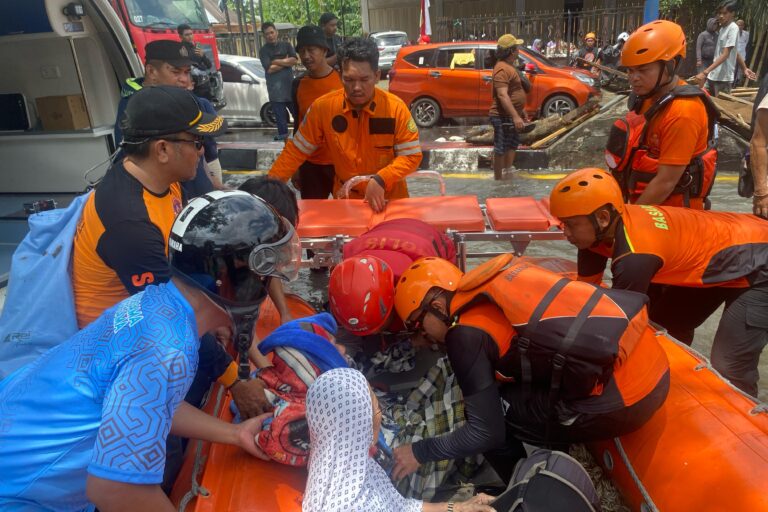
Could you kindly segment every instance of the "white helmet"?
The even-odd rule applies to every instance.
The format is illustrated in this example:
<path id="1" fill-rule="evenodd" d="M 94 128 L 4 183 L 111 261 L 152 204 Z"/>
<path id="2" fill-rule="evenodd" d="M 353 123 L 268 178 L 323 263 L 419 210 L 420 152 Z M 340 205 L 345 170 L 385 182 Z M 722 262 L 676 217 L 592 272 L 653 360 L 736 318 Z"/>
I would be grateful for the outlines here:
<path id="1" fill-rule="evenodd" d="M 617 42 L 626 42 L 629 38 L 629 33 L 625 32 L 623 32 L 617 36 Z"/>

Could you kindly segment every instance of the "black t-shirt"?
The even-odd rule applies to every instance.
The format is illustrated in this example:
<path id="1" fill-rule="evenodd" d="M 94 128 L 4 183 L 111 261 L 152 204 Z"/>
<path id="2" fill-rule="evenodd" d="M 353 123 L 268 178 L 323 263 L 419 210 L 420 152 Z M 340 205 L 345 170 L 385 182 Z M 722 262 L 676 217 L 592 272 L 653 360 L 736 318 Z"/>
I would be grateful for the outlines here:
<path id="1" fill-rule="evenodd" d="M 292 45 L 285 41 L 279 41 L 275 43 L 268 43 L 263 46 L 259 52 L 259 56 L 266 75 L 267 88 L 270 101 L 277 102 L 291 102 L 291 86 L 293 79 L 293 70 L 289 67 L 284 67 L 277 72 L 271 73 L 269 71 L 272 61 L 289 57 L 296 57 L 296 53 Z"/>

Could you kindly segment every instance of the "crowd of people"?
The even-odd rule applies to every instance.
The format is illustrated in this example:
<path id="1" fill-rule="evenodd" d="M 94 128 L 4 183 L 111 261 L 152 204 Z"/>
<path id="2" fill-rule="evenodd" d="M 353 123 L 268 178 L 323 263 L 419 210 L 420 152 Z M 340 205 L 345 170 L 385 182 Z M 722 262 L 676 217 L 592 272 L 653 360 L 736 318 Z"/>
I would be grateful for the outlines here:
<path id="1" fill-rule="evenodd" d="M 379 87 L 378 50 L 370 38 L 337 41 L 334 15 L 323 15 L 322 25 L 301 27 L 295 48 L 279 40 L 274 24 L 261 25 L 267 43 L 261 49 L 271 100 L 284 105 L 277 132 L 286 145 L 266 177 L 247 181 L 238 191 L 222 185 L 213 138 L 225 131 L 227 123 L 189 89 L 193 51 L 179 41 L 158 41 L 146 45 L 145 77 L 127 82 L 115 129 L 121 149 L 99 186 L 65 212 L 78 223 L 71 236 L 71 302 L 60 305 L 78 320 L 68 335 L 28 364 L 0 357 L 0 508 L 27 510 L 173 510 L 168 497 L 188 438 L 235 445 L 257 458 L 308 467 L 308 482 L 302 505 L 306 511 L 391 510 L 490 512 L 492 498 L 482 493 L 464 502 L 429 503 L 416 485 L 406 497 L 394 485 L 435 462 L 483 456 L 505 483 L 526 451 L 523 443 L 553 447 L 615 437 L 637 430 L 663 406 L 670 387 L 670 367 L 650 320 L 690 345 L 694 329 L 723 304 L 725 308 L 712 349 L 713 367 L 747 394 L 757 395 L 759 357 L 768 340 L 768 224 L 766 220 L 768 99 L 759 104 L 753 152 L 756 215 L 707 211 L 716 158 L 714 116 L 706 92 L 681 80 L 678 69 L 687 49 L 682 27 L 670 21 L 655 21 L 617 39 L 618 63 L 628 70 L 633 109 L 613 129 L 606 144 L 610 170 L 579 169 L 551 189 L 551 212 L 562 221 L 565 238 L 577 248 L 575 268 L 561 261 L 500 255 L 465 273 L 456 266 L 456 249 L 449 238 L 423 221 L 402 219 L 383 222 L 344 247 L 343 261 L 330 272 L 328 312 L 299 320 L 291 316 L 281 282 L 296 279 L 301 259 L 296 194 L 285 182 L 294 177 L 303 198 L 328 198 L 354 177 L 365 176 L 348 197 L 364 199 L 376 213 L 390 200 L 409 196 L 405 180 L 422 162 L 418 130 L 405 103 Z M 386 345 L 393 334 L 445 351 L 441 367 L 453 377 L 450 392 L 463 405 L 463 416 L 436 433 L 399 441 L 389 456 L 381 456 L 384 404 L 348 352 L 365 344 Z M 520 131 L 526 129 L 524 80 L 514 65 L 521 40 L 508 33 L 499 39 L 493 77 L 494 169 L 512 167 Z M 712 61 L 702 69 L 715 93 L 735 79 L 720 68 L 739 60 L 730 2 L 717 12 L 721 28 Z M 239 423 L 222 422 L 198 409 L 215 380 L 230 392 Z M 254 333 L 259 309 L 269 295 L 284 324 L 262 341 Z M 590 33 L 581 55 L 587 65 L 600 59 Z M 287 138 L 288 105 L 295 105 L 293 137 Z M 290 70 L 299 59 L 307 72 L 295 80 Z M 8 301 L 23 300 L 34 309 L 34 297 L 11 295 Z M 612 276 L 610 288 L 602 284 L 609 259 Z"/>

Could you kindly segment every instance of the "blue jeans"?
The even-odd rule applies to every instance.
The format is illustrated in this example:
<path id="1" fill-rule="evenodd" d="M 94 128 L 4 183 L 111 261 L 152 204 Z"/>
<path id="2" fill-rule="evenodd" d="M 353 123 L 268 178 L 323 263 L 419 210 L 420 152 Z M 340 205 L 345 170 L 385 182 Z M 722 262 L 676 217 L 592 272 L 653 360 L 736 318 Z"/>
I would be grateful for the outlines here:
<path id="1" fill-rule="evenodd" d="M 293 115 L 293 102 L 272 102 L 272 110 L 275 115 L 278 133 L 278 137 L 285 140 L 288 136 L 288 113 L 290 110 Z"/>

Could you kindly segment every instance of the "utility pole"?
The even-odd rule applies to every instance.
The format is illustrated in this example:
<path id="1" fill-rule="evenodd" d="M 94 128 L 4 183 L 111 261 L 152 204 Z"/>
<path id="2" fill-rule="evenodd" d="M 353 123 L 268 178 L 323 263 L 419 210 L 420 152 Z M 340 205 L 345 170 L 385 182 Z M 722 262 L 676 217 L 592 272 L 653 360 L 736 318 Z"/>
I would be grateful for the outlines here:
<path id="1" fill-rule="evenodd" d="M 659 0 L 645 0 L 644 6 L 643 21 L 644 24 L 649 23 L 658 19 L 659 15 Z"/>

